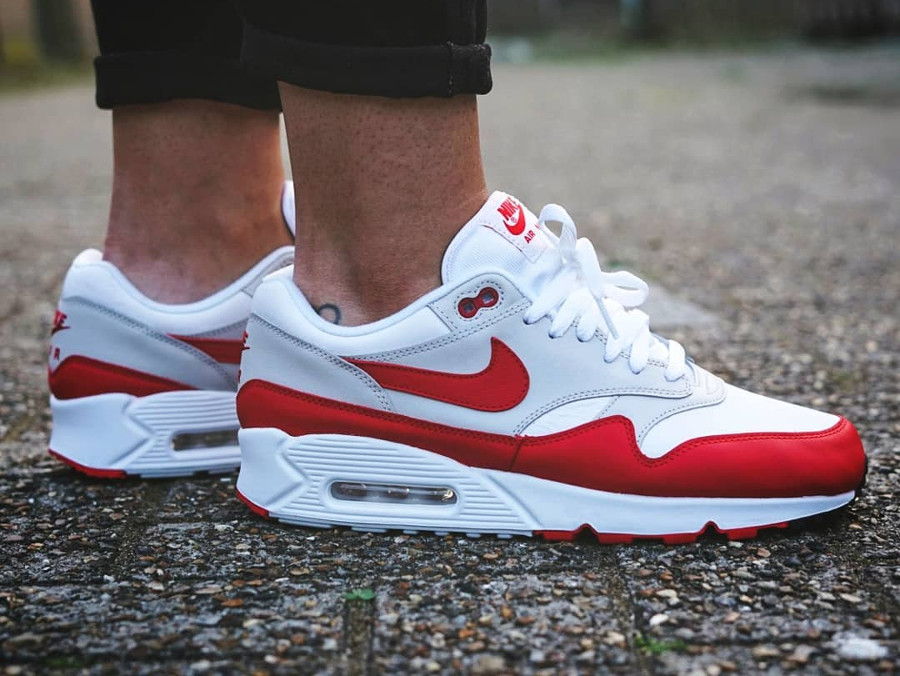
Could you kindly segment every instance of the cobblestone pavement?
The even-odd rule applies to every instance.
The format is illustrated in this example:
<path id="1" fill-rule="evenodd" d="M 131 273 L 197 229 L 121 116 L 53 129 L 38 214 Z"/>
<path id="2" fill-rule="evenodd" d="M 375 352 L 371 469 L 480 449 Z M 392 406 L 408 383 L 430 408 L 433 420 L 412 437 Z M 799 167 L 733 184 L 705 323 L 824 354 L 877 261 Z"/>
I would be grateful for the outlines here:
<path id="1" fill-rule="evenodd" d="M 100 672 L 266 672 L 677 673 L 888 673 L 898 671 L 900 433 L 897 376 L 900 359 L 900 49 L 874 48 L 833 52 L 783 51 L 766 54 L 658 54 L 604 63 L 500 67 L 495 92 L 481 104 L 490 180 L 538 207 L 547 200 L 565 204 L 611 262 L 633 268 L 716 317 L 674 329 L 696 359 L 739 385 L 845 414 L 858 424 L 871 459 L 866 494 L 835 519 L 738 543 L 714 538 L 675 547 L 649 542 L 630 546 L 304 530 L 262 521 L 234 500 L 234 475 L 183 480 L 106 482 L 77 475 L 45 455 L 49 421 L 44 392 L 44 351 L 56 293 L 68 261 L 81 247 L 99 243 L 107 203 L 110 147 L 107 116 L 94 110 L 89 86 L 0 98 L 0 431 L 0 661 L 8 674 L 58 670 Z"/>

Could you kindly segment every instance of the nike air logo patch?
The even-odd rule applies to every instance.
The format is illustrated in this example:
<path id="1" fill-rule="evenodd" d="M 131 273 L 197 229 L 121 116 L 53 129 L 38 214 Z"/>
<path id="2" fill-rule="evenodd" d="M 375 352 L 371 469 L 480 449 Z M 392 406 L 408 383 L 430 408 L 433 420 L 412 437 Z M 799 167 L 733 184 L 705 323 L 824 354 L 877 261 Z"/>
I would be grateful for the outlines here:
<path id="1" fill-rule="evenodd" d="M 498 210 L 508 231 L 515 236 L 521 235 L 525 229 L 526 223 L 523 209 L 520 203 L 511 197 L 505 200 L 500 206 Z"/>
<path id="2" fill-rule="evenodd" d="M 549 246 L 549 240 L 541 231 L 533 215 L 531 224 L 525 209 L 519 201 L 508 195 L 496 209 L 496 213 L 500 218 L 487 218 L 482 224 L 492 229 L 517 248 L 531 261 L 535 262 Z"/>
<path id="3" fill-rule="evenodd" d="M 491 338 L 491 359 L 484 369 L 476 373 L 464 374 L 442 372 L 395 364 L 344 358 L 350 363 L 363 370 L 385 389 L 403 392 L 476 410 L 494 412 L 509 410 L 523 401 L 528 392 L 530 379 L 526 367 L 512 349 L 497 338 Z"/>
<path id="4" fill-rule="evenodd" d="M 67 318 L 66 314 L 61 312 L 57 309 L 55 313 L 50 335 L 53 336 L 58 332 L 64 330 L 71 328 L 65 324 Z"/>

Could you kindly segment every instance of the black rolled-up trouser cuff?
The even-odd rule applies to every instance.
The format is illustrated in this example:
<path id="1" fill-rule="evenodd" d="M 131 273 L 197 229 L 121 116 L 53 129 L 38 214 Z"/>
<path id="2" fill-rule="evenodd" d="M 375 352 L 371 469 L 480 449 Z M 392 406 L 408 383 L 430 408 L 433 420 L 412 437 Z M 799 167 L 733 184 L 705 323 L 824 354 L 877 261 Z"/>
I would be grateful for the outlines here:
<path id="1" fill-rule="evenodd" d="M 177 99 L 198 98 L 231 103 L 261 110 L 280 110 L 281 104 L 276 82 L 270 77 L 262 77 L 248 72 L 238 62 L 191 52 L 134 52 L 106 54 L 96 58 L 94 63 L 96 79 L 96 103 L 102 110 L 121 105 L 154 103 Z"/>
<path id="2" fill-rule="evenodd" d="M 241 60 L 247 67 L 293 85 L 329 92 L 392 97 L 450 97 L 461 94 L 486 94 L 491 90 L 490 47 L 486 44 L 445 44 L 404 47 L 366 47 L 313 43 L 276 34 L 247 23 L 244 28 Z"/>

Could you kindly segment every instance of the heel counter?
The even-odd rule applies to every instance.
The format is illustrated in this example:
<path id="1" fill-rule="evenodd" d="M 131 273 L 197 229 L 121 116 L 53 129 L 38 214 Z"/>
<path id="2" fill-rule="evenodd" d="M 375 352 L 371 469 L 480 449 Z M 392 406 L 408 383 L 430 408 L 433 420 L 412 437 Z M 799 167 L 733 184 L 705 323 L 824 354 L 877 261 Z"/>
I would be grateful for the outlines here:
<path id="1" fill-rule="evenodd" d="M 341 401 L 382 411 L 395 411 L 390 397 L 368 374 L 340 357 L 289 334 L 270 322 L 254 314 L 248 322 L 246 343 L 241 366 L 241 376 L 237 402 L 238 414 L 244 427 L 255 427 L 250 411 L 257 409 L 250 400 L 254 387 L 246 388 L 251 383 L 277 385 L 297 392 Z"/>
<path id="2" fill-rule="evenodd" d="M 67 271 L 63 281 L 59 300 L 55 309 L 49 335 L 49 349 L 47 365 L 48 389 L 51 395 L 59 399 L 67 399 L 90 395 L 82 393 L 86 386 L 90 387 L 95 380 L 89 372 L 84 372 L 77 356 L 79 345 L 82 341 L 79 328 L 84 325 L 76 304 L 71 302 L 72 297 L 77 297 L 80 287 L 84 285 L 82 281 L 84 266 L 102 259 L 102 253 L 93 249 L 88 249 L 77 256 Z"/>
<path id="3" fill-rule="evenodd" d="M 246 347 L 242 363 L 241 376 L 241 386 L 253 380 L 261 380 L 319 396 L 343 400 L 356 404 L 382 410 L 393 410 L 393 405 L 386 391 L 364 371 L 337 355 L 327 351 L 288 333 L 269 321 L 253 314 L 248 322 Z"/>
<path id="4" fill-rule="evenodd" d="M 99 307 L 82 300 L 62 297 L 56 310 L 51 331 L 47 373 L 49 392 L 58 399 L 65 400 L 111 393 L 122 393 L 140 397 L 164 392 L 196 389 L 191 385 L 166 376 L 152 373 L 149 364 L 129 364 L 128 352 L 133 349 L 140 349 L 144 333 L 109 316 Z"/>
<path id="5" fill-rule="evenodd" d="M 47 365 L 49 391 L 60 400 L 111 393 L 121 393 L 143 396 L 169 391 L 199 389 L 235 391 L 235 378 L 214 359 L 202 351 L 137 319 L 147 313 L 120 286 L 116 277 L 101 260 L 99 252 L 89 250 L 78 257 L 67 273 L 51 327 Z"/>

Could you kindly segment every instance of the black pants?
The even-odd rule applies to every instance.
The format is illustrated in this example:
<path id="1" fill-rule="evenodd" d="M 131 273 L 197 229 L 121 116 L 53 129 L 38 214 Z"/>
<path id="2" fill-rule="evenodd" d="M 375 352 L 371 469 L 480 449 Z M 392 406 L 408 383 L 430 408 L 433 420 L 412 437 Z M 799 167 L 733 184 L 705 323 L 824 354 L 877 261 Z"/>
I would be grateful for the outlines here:
<path id="1" fill-rule="evenodd" d="M 101 53 L 95 62 L 97 103 L 102 108 L 183 98 L 211 99 L 261 109 L 280 109 L 277 81 L 330 92 L 397 97 L 448 97 L 458 94 L 484 94 L 491 89 L 490 50 L 485 41 L 487 0 L 91 0 Z"/>

